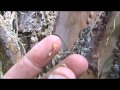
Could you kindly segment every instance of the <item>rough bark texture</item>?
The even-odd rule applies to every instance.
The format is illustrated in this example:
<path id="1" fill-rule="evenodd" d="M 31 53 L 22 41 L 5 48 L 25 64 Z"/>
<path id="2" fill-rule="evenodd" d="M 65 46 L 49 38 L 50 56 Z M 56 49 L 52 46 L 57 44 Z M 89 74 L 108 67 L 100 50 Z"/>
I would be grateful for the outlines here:
<path id="1" fill-rule="evenodd" d="M 9 27 L 8 27 L 4 24 L 5 25 L 0 25 L 0 60 L 2 60 L 2 65 L 3 63 L 2 67 L 3 73 L 4 73 L 9 70 L 11 66 L 17 62 L 18 62 L 18 61 L 22 56 L 20 50 L 20 48 L 18 44 L 18 40 L 16 34 L 12 31 L 11 31 Z"/>
<path id="2" fill-rule="evenodd" d="M 120 16 L 119 12 L 108 12 L 110 11 L 95 12 L 91 11 L 87 12 L 78 12 L 68 11 L 64 12 L 64 11 L 59 12 L 55 11 L 16 11 L 18 12 L 12 11 L 14 12 L 8 11 L 3 11 L 5 12 L 0 12 L 1 13 L 0 18 L 0 70 L 2 69 L 3 73 L 5 73 L 12 66 L 17 62 L 18 62 L 21 57 L 27 52 L 37 43 L 43 39 L 45 37 L 49 35 L 55 34 L 59 36 L 61 38 L 62 42 L 62 48 L 58 54 L 54 57 L 50 64 L 46 66 L 43 70 L 36 78 L 40 78 L 62 60 L 67 56 L 73 53 L 76 53 L 82 55 L 86 57 L 89 63 L 89 67 L 88 71 L 83 74 L 80 78 L 92 79 L 101 78 L 120 78 L 120 57 L 119 53 L 120 47 L 119 43 L 120 43 L 119 37 L 120 35 L 119 28 L 120 30 Z"/>

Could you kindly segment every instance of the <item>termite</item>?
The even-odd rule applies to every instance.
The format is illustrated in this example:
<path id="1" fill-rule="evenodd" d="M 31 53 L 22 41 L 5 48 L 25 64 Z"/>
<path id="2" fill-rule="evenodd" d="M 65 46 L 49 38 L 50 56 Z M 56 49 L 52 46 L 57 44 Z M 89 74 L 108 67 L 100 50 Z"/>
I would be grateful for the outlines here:
<path id="1" fill-rule="evenodd" d="M 53 54 L 57 47 L 57 44 L 53 44 L 52 46 L 52 50 L 49 54 L 48 56 L 51 56 Z"/>
<path id="2" fill-rule="evenodd" d="M 60 65 L 63 67 L 67 67 L 67 65 L 65 64 Z"/>

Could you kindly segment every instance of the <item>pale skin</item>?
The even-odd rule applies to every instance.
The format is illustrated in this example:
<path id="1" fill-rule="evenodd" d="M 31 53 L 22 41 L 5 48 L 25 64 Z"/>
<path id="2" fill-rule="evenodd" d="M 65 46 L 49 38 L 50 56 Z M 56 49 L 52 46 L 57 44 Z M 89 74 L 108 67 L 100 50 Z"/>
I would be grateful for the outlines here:
<path id="1" fill-rule="evenodd" d="M 54 35 L 50 35 L 41 41 L 37 44 L 18 62 L 3 76 L 3 79 L 21 79 L 19 78 L 26 79 L 34 79 L 47 64 L 51 61 L 53 57 L 57 54 L 61 47 L 61 41 L 59 37 Z M 44 79 L 75 79 L 79 77 L 85 72 L 86 72 L 88 68 L 88 64 L 87 60 L 82 56 L 77 54 L 74 54 L 70 55 L 63 60 L 51 70 L 45 75 L 41 78 Z"/>

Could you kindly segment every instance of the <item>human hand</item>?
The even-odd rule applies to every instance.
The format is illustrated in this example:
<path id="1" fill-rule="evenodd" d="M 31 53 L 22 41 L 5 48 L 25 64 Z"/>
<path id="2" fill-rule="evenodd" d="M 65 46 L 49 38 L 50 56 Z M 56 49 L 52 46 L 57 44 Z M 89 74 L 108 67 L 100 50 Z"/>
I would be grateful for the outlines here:
<path id="1" fill-rule="evenodd" d="M 10 69 L 3 77 L 3 79 L 21 79 L 19 78 L 26 79 L 34 79 L 40 72 L 52 59 L 57 53 L 60 49 L 61 45 L 61 41 L 59 37 L 54 35 L 50 35 L 52 36 L 49 36 L 44 39 L 33 47 L 25 56 Z M 42 79 L 73 79 L 77 78 L 82 74 L 88 69 L 88 63 L 86 59 L 82 56 L 77 54 L 73 54 L 71 55 L 70 55 L 63 60 L 51 70 L 44 76 L 43 75 Z M 63 64 L 67 66 L 66 67 L 62 67 L 61 65 Z M 55 44 L 55 48 L 54 46 Z"/>

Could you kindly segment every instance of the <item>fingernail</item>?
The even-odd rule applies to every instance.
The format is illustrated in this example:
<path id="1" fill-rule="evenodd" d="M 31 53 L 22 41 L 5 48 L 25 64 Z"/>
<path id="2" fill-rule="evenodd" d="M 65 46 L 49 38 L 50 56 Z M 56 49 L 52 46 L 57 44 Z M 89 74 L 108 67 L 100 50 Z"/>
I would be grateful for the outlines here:
<path id="1" fill-rule="evenodd" d="M 65 79 L 67 78 L 61 75 L 56 74 L 52 74 L 47 78 L 50 79 Z"/>

